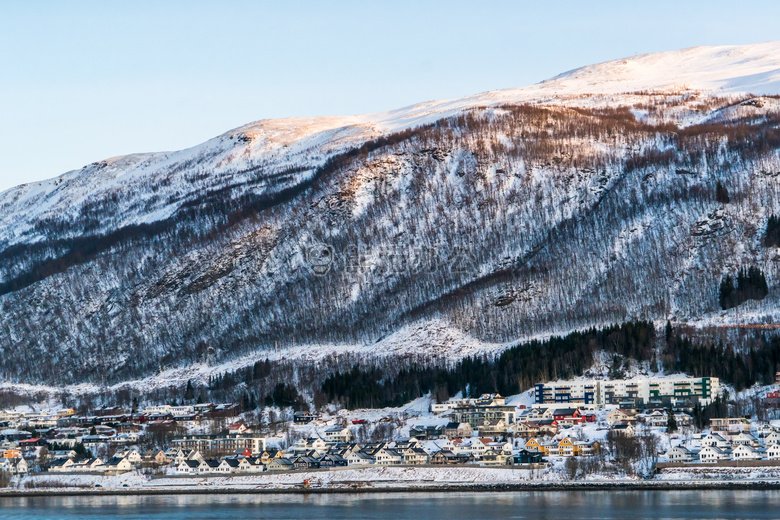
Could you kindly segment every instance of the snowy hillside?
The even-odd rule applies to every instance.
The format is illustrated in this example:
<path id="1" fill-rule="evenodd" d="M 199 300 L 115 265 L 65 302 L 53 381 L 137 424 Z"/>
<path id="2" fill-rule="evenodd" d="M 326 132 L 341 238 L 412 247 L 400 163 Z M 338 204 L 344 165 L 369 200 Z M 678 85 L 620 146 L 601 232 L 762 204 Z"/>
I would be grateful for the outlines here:
<path id="1" fill-rule="evenodd" d="M 5 381 L 45 383 L 136 379 L 176 367 L 227 362 L 268 350 L 367 349 L 400 355 L 413 350 L 441 356 L 498 350 L 518 340 L 635 318 L 711 324 L 732 322 L 747 315 L 754 321 L 780 320 L 776 249 L 763 247 L 760 238 L 769 215 L 780 213 L 780 41 L 746 46 L 702 47 L 639 56 L 583 67 L 530 87 L 488 92 L 457 100 L 427 102 L 389 112 L 352 116 L 257 121 L 184 151 L 138 154 L 100 161 L 47 181 L 22 185 L 0 194 L 0 347 L 5 355 L 0 365 Z M 768 275 L 770 297 L 726 312 L 718 310 L 717 287 L 722 275 L 756 264 Z M 729 204 L 714 200 L 717 182 L 730 192 Z"/>
<path id="2" fill-rule="evenodd" d="M 393 111 L 349 117 L 302 118 L 258 121 L 233 130 L 207 142 L 181 152 L 138 154 L 100 161 L 47 181 L 22 185 L 0 194 L 0 240 L 9 243 L 42 238 L 33 231 L 35 222 L 93 211 L 115 200 L 119 200 L 108 223 L 103 213 L 95 229 L 103 230 L 133 223 L 150 222 L 168 217 L 193 194 L 253 180 L 261 183 L 253 189 L 268 188 L 270 179 L 258 174 L 258 170 L 280 170 L 308 167 L 308 174 L 331 155 L 375 137 L 424 124 L 474 108 L 510 103 L 553 103 L 582 104 L 579 95 L 609 95 L 652 91 L 663 92 L 705 91 L 720 95 L 740 93 L 780 95 L 780 41 L 743 46 L 697 47 L 676 51 L 644 55 L 583 67 L 529 87 L 488 92 L 461 99 L 421 103 Z M 286 183 L 294 183 L 307 176 L 305 170 L 282 180 Z M 621 99 L 595 100 L 599 104 L 611 104 Z"/>

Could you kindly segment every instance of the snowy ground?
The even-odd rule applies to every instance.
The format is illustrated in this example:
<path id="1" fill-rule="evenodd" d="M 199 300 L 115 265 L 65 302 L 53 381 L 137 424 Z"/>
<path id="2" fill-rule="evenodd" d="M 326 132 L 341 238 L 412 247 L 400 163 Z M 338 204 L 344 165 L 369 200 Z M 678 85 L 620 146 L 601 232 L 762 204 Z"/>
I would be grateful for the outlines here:
<path id="1" fill-rule="evenodd" d="M 310 489 L 355 490 L 378 489 L 418 489 L 428 487 L 463 487 L 485 485 L 551 485 L 626 484 L 655 485 L 676 484 L 693 485 L 723 482 L 743 482 L 780 483 L 780 468 L 718 468 L 666 470 L 652 481 L 616 475 L 591 475 L 582 480 L 568 481 L 561 472 L 554 470 L 524 470 L 507 468 L 464 467 L 398 466 L 356 469 L 348 468 L 303 472 L 201 477 L 173 477 L 151 478 L 134 473 L 113 477 L 94 475 L 42 475 L 27 477 L 13 485 L 9 492 L 22 489 L 59 491 L 92 489 L 97 490 L 170 491 L 195 489 L 206 492 L 210 490 L 287 490 L 302 489 L 306 480 Z"/>

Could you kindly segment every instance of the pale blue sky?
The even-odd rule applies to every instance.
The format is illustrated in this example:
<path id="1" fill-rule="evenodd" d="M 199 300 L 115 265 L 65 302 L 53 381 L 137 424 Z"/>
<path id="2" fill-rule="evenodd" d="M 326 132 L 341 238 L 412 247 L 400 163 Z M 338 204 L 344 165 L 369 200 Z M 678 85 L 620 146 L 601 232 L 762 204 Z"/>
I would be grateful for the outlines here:
<path id="1" fill-rule="evenodd" d="M 52 177 L 94 161 L 121 154 L 186 148 L 252 120 L 280 117 L 364 113 L 396 108 L 420 101 L 464 96 L 482 91 L 530 84 L 579 66 L 630 55 L 699 45 L 740 44 L 780 39 L 780 5 L 776 2 L 473 2 L 268 2 L 220 1 L 53 2 L 0 0 L 0 190 L 24 182 Z"/>

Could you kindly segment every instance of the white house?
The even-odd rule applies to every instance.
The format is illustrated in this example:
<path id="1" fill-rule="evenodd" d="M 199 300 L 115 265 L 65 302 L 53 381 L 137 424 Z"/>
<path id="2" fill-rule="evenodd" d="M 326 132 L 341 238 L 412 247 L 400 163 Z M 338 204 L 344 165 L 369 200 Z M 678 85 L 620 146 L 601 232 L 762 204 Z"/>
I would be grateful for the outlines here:
<path id="1" fill-rule="evenodd" d="M 134 468 L 128 458 L 120 456 L 116 456 L 106 461 L 103 467 L 103 471 L 112 472 L 125 472 L 130 471 Z"/>
<path id="2" fill-rule="evenodd" d="M 226 474 L 238 472 L 240 464 L 239 460 L 232 458 L 227 458 L 222 460 L 217 468 L 217 473 L 226 473 Z"/>
<path id="3" fill-rule="evenodd" d="M 780 433 L 776 432 L 772 432 L 764 438 L 764 443 L 766 446 L 770 446 L 774 444 L 780 444 Z"/>
<path id="4" fill-rule="evenodd" d="M 29 471 L 29 466 L 27 462 L 24 458 L 20 458 L 15 461 L 14 467 L 11 473 L 18 474 L 27 474 Z"/>
<path id="5" fill-rule="evenodd" d="M 732 433 L 738 433 L 744 431 L 749 430 L 750 424 L 748 420 L 743 417 L 741 418 L 714 418 L 710 419 L 711 431 L 720 431 Z"/>
<path id="6" fill-rule="evenodd" d="M 199 471 L 200 461 L 193 460 L 189 460 L 185 459 L 180 462 L 176 467 L 177 473 L 179 474 L 192 475 L 196 475 Z"/>
<path id="7" fill-rule="evenodd" d="M 63 458 L 61 459 L 57 459 L 52 462 L 49 467 L 49 472 L 65 472 L 70 471 L 70 467 L 74 465 L 73 459 L 69 458 Z"/>
<path id="8" fill-rule="evenodd" d="M 758 449 L 751 446 L 747 444 L 740 444 L 733 449 L 731 456 L 732 460 L 760 460 L 764 457 L 765 451 L 762 449 Z"/>
<path id="9" fill-rule="evenodd" d="M 758 440 L 748 432 L 742 432 L 738 434 L 731 437 L 730 440 L 734 447 L 742 445 L 746 445 L 754 447 L 758 446 Z"/>
<path id="10" fill-rule="evenodd" d="M 607 414 L 607 421 L 610 426 L 612 426 L 618 423 L 631 421 L 635 420 L 634 415 L 630 412 L 626 410 L 620 409 L 615 409 Z"/>
<path id="11" fill-rule="evenodd" d="M 389 448 L 382 448 L 376 453 L 375 458 L 377 465 L 400 465 L 404 463 L 404 456 L 396 450 Z"/>
<path id="12" fill-rule="evenodd" d="M 77 457 L 77 453 L 73 450 L 56 450 L 52 451 L 49 451 L 49 456 L 55 459 L 74 459 Z"/>
<path id="13" fill-rule="evenodd" d="M 243 462 L 246 462 L 247 471 L 251 473 L 258 473 L 266 471 L 266 465 L 261 461 L 263 460 L 259 457 L 255 458 L 248 458 L 243 460 Z"/>
<path id="14" fill-rule="evenodd" d="M 199 473 L 216 473 L 220 472 L 219 468 L 221 463 L 219 460 L 208 459 L 210 460 L 204 460 L 200 462 L 199 469 Z"/>
<path id="15" fill-rule="evenodd" d="M 714 463 L 720 460 L 726 460 L 730 458 L 731 454 L 731 449 L 722 449 L 716 446 L 712 445 L 703 448 L 699 453 L 699 458 L 702 463 Z"/>
<path id="16" fill-rule="evenodd" d="M 229 426 L 229 433 L 234 434 L 241 434 L 246 433 L 251 431 L 245 424 L 241 423 L 234 423 Z"/>
<path id="17" fill-rule="evenodd" d="M 731 442 L 722 436 L 718 433 L 710 433 L 701 438 L 701 445 L 704 447 L 709 447 L 714 446 L 723 449 L 727 449 L 731 448 Z"/>
<path id="18" fill-rule="evenodd" d="M 676 446 L 669 449 L 666 453 L 666 458 L 668 462 L 690 462 L 695 459 L 695 454 L 698 454 L 698 452 L 694 452 L 683 446 Z"/>
<path id="19" fill-rule="evenodd" d="M 316 451 L 318 457 L 326 453 L 329 449 L 327 442 L 319 437 L 314 438 L 301 439 L 293 445 L 292 449 L 294 454 L 301 455 L 308 453 L 312 451 Z"/>
<path id="20" fill-rule="evenodd" d="M 205 460 L 201 453 L 199 451 L 195 450 L 191 450 L 186 456 L 187 461 L 188 460 L 194 460 L 199 462 L 203 462 Z"/>
<path id="21" fill-rule="evenodd" d="M 427 453 L 422 448 L 414 447 L 410 446 L 403 451 L 403 459 L 405 464 L 425 464 L 429 462 L 429 457 Z"/>
<path id="22" fill-rule="evenodd" d="M 513 447 L 511 442 L 507 441 L 503 442 L 490 442 L 487 444 L 488 448 L 500 451 L 512 451 Z"/>
<path id="23" fill-rule="evenodd" d="M 528 420 L 534 420 L 553 419 L 553 409 L 545 407 L 539 408 L 533 408 L 527 415 Z"/>
<path id="24" fill-rule="evenodd" d="M 142 455 L 135 449 L 129 449 L 127 450 L 119 451 L 114 455 L 115 457 L 124 458 L 128 460 L 132 465 L 140 464 L 143 459 Z"/>
<path id="25" fill-rule="evenodd" d="M 172 461 L 175 466 L 177 466 L 183 461 L 187 459 L 187 454 L 182 449 L 178 448 L 168 448 L 165 452 L 165 456 Z"/>
<path id="26" fill-rule="evenodd" d="M 27 474 L 29 469 L 28 465 L 24 458 L 13 459 L 7 458 L 2 458 L 0 461 L 0 470 L 13 474 Z"/>
<path id="27" fill-rule="evenodd" d="M 775 431 L 773 427 L 769 424 L 759 424 L 757 425 L 751 425 L 756 427 L 752 430 L 756 433 L 753 434 L 758 437 L 766 437 Z"/>
<path id="28" fill-rule="evenodd" d="M 86 472 L 97 471 L 101 471 L 103 470 L 102 466 L 104 465 L 103 461 L 99 458 L 89 458 L 84 460 L 75 462 L 70 468 L 70 471 L 82 471 Z"/>
<path id="29" fill-rule="evenodd" d="M 325 440 L 330 443 L 349 442 L 353 441 L 353 435 L 349 428 L 345 427 L 338 426 L 334 426 L 325 430 Z"/>
<path id="30" fill-rule="evenodd" d="M 349 466 L 361 466 L 372 465 L 376 463 L 376 461 L 374 457 L 365 453 L 357 451 L 358 452 L 351 452 L 345 457 Z"/>
<path id="31" fill-rule="evenodd" d="M 780 460 L 780 443 L 774 443 L 769 446 L 766 451 L 767 458 L 771 460 Z"/>
<path id="32" fill-rule="evenodd" d="M 616 434 L 621 435 L 627 437 L 633 437 L 635 432 L 633 426 L 627 423 L 618 423 L 611 426 L 611 430 Z"/>
<path id="33" fill-rule="evenodd" d="M 480 460 L 485 452 L 488 448 L 487 446 L 491 441 L 490 439 L 482 438 L 469 438 L 456 447 L 456 454 L 461 453 L 469 454 L 474 457 L 475 460 Z"/>

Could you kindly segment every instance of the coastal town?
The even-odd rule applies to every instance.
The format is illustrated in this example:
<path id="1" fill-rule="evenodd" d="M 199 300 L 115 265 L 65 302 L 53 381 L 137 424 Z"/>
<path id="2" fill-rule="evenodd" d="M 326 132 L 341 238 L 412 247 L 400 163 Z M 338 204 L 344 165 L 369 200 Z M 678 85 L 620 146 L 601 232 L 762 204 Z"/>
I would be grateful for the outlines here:
<path id="1" fill-rule="evenodd" d="M 34 410 L 28 406 L 0 411 L 0 482 L 7 486 L 35 486 L 36 477 L 87 475 L 108 477 L 132 473 L 151 479 L 248 475 L 391 467 L 487 467 L 523 470 L 540 478 L 580 479 L 608 475 L 624 478 L 651 478 L 672 468 L 780 467 L 780 421 L 746 416 L 703 417 L 703 411 L 720 401 L 723 390 L 716 378 L 642 378 L 626 380 L 580 380 L 539 384 L 524 394 L 508 397 L 495 394 L 437 402 L 425 398 L 400 409 L 364 410 L 283 410 L 243 411 L 237 403 L 151 404 L 135 411 L 118 408 L 95 409 L 83 412 L 68 408 Z M 775 389 L 760 397 L 765 409 L 777 409 L 780 394 Z"/>

